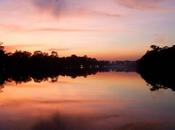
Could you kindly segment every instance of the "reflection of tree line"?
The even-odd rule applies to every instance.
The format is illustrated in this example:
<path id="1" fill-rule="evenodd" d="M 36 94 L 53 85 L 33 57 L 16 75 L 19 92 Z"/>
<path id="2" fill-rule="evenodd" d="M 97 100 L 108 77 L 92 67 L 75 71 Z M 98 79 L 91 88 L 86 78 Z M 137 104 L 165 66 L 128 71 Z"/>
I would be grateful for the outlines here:
<path id="1" fill-rule="evenodd" d="M 146 82 L 152 86 L 151 90 L 159 90 L 157 89 L 164 88 L 164 89 L 171 88 L 174 92 L 175 90 L 175 51 L 175 45 L 171 47 L 165 47 L 161 48 L 157 46 L 153 45 L 151 46 L 151 50 L 147 51 L 147 53 L 139 60 L 138 61 L 138 71 L 142 77 Z"/>
<path id="2" fill-rule="evenodd" d="M 32 79 L 36 82 L 40 82 L 49 78 L 53 79 L 52 80 L 52 81 L 56 81 L 56 80 L 59 75 L 66 76 L 70 76 L 74 78 L 78 76 L 82 76 L 86 77 L 88 75 L 97 73 L 99 71 L 105 71 L 105 65 L 109 64 L 109 62 L 107 61 L 99 61 L 94 58 L 90 58 L 86 56 L 81 57 L 74 55 L 73 55 L 69 57 L 59 57 L 57 53 L 58 52 L 52 51 L 50 55 L 40 51 L 35 51 L 33 54 L 29 52 L 25 51 L 17 51 L 13 53 L 6 53 L 3 46 L 0 46 L 0 76 L 0 84 L 2 84 L 6 81 L 15 80 L 17 83 L 30 81 Z"/>
<path id="3" fill-rule="evenodd" d="M 35 51 L 33 54 L 29 52 L 25 51 L 17 51 L 13 53 L 7 53 L 4 51 L 4 47 L 0 45 L 0 84 L 4 84 L 7 81 L 14 81 L 18 83 L 31 81 L 32 79 L 36 82 L 40 82 L 46 80 L 51 79 L 52 82 L 57 81 L 58 75 L 65 76 L 69 76 L 75 78 L 78 76 L 83 76 L 85 77 L 92 74 L 95 74 L 100 71 L 117 71 L 132 72 L 136 71 L 140 74 L 145 81 L 152 86 L 151 90 L 157 90 L 161 88 L 170 88 L 175 91 L 175 80 L 173 75 L 175 74 L 175 46 L 169 47 L 165 47 L 161 48 L 157 46 L 153 45 L 151 47 L 152 49 L 148 51 L 143 57 L 136 62 L 128 61 L 117 61 L 113 62 L 105 61 L 99 61 L 94 58 L 90 58 L 86 56 L 81 57 L 74 55 L 67 57 L 59 57 L 56 51 L 54 51 L 50 54 L 39 51 Z M 136 69 L 136 64 L 137 66 L 137 71 Z"/>

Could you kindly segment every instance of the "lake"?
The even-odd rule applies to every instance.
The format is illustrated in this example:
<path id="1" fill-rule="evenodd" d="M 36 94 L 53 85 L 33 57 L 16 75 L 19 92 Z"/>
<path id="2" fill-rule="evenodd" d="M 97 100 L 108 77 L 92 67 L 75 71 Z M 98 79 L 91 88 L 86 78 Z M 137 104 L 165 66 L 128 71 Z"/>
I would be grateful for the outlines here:
<path id="1" fill-rule="evenodd" d="M 25 83 L 17 84 L 14 82 L 7 82 L 2 86 L 0 96 L 0 130 L 175 130 L 175 92 L 169 89 L 161 89 L 157 91 L 150 91 L 150 86 L 141 78 L 139 74 L 132 72 L 128 73 L 124 72 L 99 72 L 99 73 L 85 77 L 70 78 L 70 77 L 59 76 L 57 82 L 45 81 L 38 83 L 32 81 Z"/>

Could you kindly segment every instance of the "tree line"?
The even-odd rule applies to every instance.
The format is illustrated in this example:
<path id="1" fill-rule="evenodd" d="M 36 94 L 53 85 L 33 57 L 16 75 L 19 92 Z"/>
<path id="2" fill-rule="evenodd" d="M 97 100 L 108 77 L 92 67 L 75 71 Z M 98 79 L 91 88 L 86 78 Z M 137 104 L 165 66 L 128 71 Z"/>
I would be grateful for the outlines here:
<path id="1" fill-rule="evenodd" d="M 138 60 L 136 62 L 132 61 L 115 61 L 111 62 L 107 61 L 100 61 L 96 59 L 85 56 L 79 56 L 73 55 L 66 57 L 59 57 L 57 52 L 53 51 L 49 54 L 41 51 L 36 51 L 33 53 L 25 51 L 16 51 L 13 53 L 9 53 L 4 50 L 4 46 L 0 43 L 0 84 L 4 84 L 6 80 L 7 82 L 12 80 L 17 83 L 26 82 L 33 80 L 36 82 L 42 82 L 40 81 L 51 79 L 52 82 L 57 81 L 59 75 L 66 76 L 70 76 L 75 79 L 78 76 L 83 76 L 85 77 L 92 74 L 95 74 L 100 71 L 123 71 L 127 72 L 132 71 L 137 71 L 141 76 L 148 84 L 152 86 L 151 90 L 157 90 L 161 88 L 170 88 L 175 91 L 175 81 L 174 77 L 175 71 L 175 45 L 171 47 L 161 47 L 154 45 L 152 45 L 150 50 L 149 50 Z"/>
<path id="2" fill-rule="evenodd" d="M 97 59 L 88 57 L 86 56 L 80 56 L 72 55 L 68 57 L 59 57 L 57 52 L 53 51 L 49 54 L 45 52 L 40 51 L 36 51 L 33 53 L 26 51 L 16 51 L 13 53 L 7 53 L 4 49 L 4 47 L 1 43 L 0 48 L 0 71 L 1 75 L 0 76 L 0 80 L 1 84 L 6 80 L 11 80 L 11 79 L 19 82 L 22 81 L 27 81 L 31 79 L 32 78 L 37 81 L 41 81 L 50 77 L 54 79 L 58 76 L 61 75 L 66 76 L 70 76 L 74 78 L 78 76 L 86 76 L 90 74 L 94 74 L 99 71 L 103 71 L 105 70 L 105 66 L 109 64 L 109 62 L 107 61 L 98 61 Z"/>

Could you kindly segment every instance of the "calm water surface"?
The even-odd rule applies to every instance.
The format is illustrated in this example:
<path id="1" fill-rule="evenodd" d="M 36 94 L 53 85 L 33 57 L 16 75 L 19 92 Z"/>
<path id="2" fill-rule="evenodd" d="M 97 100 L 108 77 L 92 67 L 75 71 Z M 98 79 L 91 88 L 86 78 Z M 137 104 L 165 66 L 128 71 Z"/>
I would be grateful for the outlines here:
<path id="1" fill-rule="evenodd" d="M 145 82 L 138 74 L 134 73 L 107 72 L 105 73 L 98 73 L 95 75 L 91 75 L 86 78 L 80 77 L 73 79 L 69 77 L 59 77 L 57 82 L 54 83 L 47 81 L 41 83 L 27 82 L 29 83 L 16 84 L 13 82 L 8 83 L 1 88 L 0 99 L 0 130 L 175 130 L 175 92 L 168 89 L 164 89 L 152 92 Z"/>

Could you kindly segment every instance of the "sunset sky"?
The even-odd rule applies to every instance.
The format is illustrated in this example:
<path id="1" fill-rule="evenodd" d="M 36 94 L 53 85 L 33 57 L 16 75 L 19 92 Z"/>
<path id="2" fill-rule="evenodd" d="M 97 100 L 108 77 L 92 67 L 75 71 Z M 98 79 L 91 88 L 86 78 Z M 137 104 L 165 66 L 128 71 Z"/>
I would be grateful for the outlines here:
<path id="1" fill-rule="evenodd" d="M 108 60 L 127 59 L 132 60 L 138 58 L 145 53 L 151 44 L 156 44 L 162 46 L 171 46 L 175 41 L 175 0 L 0 0 L 0 41 L 4 42 L 7 51 L 24 50 L 32 51 L 36 50 L 40 50 L 48 52 L 53 50 L 58 51 L 60 56 L 65 56 L 73 54 L 82 55 L 86 55 L 100 59 L 110 59 Z"/>

